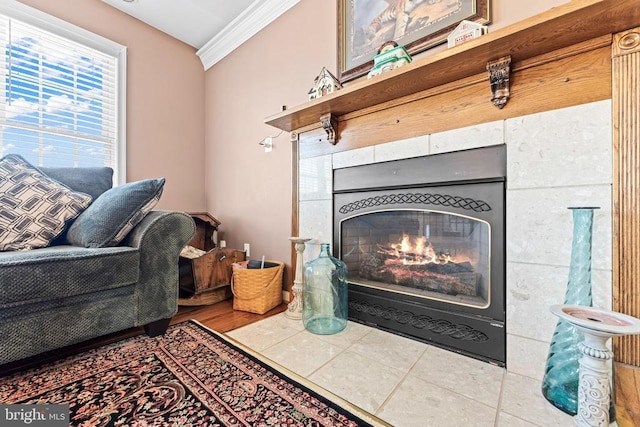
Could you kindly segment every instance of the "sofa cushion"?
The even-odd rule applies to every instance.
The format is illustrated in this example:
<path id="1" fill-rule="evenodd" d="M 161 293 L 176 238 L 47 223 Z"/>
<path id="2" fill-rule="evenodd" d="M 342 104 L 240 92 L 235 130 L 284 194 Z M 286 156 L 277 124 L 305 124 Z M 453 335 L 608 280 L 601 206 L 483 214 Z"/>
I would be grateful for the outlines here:
<path id="1" fill-rule="evenodd" d="M 140 253 L 138 249 L 126 246 L 100 249 L 74 247 L 65 245 L 39 249 L 31 251 L 9 252 L 0 253 L 0 271 L 2 271 L 2 286 L 0 286 L 0 311 L 13 307 L 60 299 L 128 286 L 137 282 L 139 278 Z"/>
<path id="2" fill-rule="evenodd" d="M 67 242 L 73 245 L 96 248 L 115 246 L 119 244 L 126 236 L 158 202 L 161 196 L 165 178 L 138 181 L 113 188 L 104 193 L 93 202 L 90 207 L 79 216 L 70 227 L 67 236 Z"/>
<path id="3" fill-rule="evenodd" d="M 67 222 L 77 217 L 91 202 L 91 196 L 83 193 L 75 192 L 64 185 L 46 176 L 38 169 L 29 163 L 19 155 L 11 154 L 0 159 L 0 251 L 21 250 L 31 249 L 48 246 L 54 239 L 64 231 Z"/>
<path id="4" fill-rule="evenodd" d="M 48 176 L 64 184 L 74 191 L 81 192 L 88 194 L 95 200 L 103 193 L 113 187 L 113 169 L 109 167 L 79 167 L 75 168 L 69 167 L 40 167 L 39 169 Z"/>

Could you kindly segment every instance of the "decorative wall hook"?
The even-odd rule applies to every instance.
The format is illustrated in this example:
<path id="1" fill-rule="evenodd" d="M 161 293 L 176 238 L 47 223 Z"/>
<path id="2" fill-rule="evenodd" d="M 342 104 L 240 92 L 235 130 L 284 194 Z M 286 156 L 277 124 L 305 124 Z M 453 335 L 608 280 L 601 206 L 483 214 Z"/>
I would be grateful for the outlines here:
<path id="1" fill-rule="evenodd" d="M 510 96 L 510 74 L 511 56 L 506 56 L 495 60 L 487 62 L 487 70 L 489 74 L 490 85 L 492 93 L 492 102 L 497 108 L 502 109 L 508 101 Z"/>
<path id="2" fill-rule="evenodd" d="M 320 117 L 320 121 L 323 128 L 326 132 L 328 141 L 333 145 L 337 144 L 338 122 L 336 117 L 331 113 L 327 113 Z"/>

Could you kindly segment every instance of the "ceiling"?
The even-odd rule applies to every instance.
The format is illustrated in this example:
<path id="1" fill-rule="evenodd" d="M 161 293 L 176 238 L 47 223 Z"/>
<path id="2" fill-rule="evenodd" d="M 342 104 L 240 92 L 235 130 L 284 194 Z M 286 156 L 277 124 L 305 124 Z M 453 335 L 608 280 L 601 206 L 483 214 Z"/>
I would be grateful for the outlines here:
<path id="1" fill-rule="evenodd" d="M 296 4 L 301 0 L 101 0 L 104 2 L 196 48 L 196 53 L 207 70 Z"/>
<path id="2" fill-rule="evenodd" d="M 206 43 L 217 35 L 235 19 L 250 8 L 254 8 L 265 2 L 264 0 L 116 0 L 101 0 L 106 3 L 198 49 L 202 48 Z"/>

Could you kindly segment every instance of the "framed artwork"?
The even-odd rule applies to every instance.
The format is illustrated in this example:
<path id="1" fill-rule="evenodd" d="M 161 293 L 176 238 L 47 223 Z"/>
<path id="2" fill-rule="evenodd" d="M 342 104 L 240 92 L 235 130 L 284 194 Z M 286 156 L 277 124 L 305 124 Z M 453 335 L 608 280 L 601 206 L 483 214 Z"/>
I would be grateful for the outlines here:
<path id="1" fill-rule="evenodd" d="M 338 78 L 342 83 L 368 73 L 373 65 L 373 58 L 384 43 L 393 40 L 403 47 L 412 55 L 446 41 L 447 36 L 462 20 L 466 20 L 483 24 L 489 23 L 490 19 L 489 0 L 338 0 Z"/>

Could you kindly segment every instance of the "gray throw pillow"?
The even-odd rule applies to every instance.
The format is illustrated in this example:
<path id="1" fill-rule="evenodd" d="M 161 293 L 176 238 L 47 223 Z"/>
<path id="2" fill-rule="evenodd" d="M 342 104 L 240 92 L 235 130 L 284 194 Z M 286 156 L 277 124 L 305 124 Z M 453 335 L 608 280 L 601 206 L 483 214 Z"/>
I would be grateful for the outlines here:
<path id="1" fill-rule="evenodd" d="M 67 242 L 72 245 L 95 248 L 117 246 L 157 203 L 161 196 L 165 179 L 149 179 L 125 184 L 108 190 L 98 197 L 72 224 L 67 233 Z"/>
<path id="2" fill-rule="evenodd" d="M 103 193 L 113 187 L 113 169 L 109 167 L 40 167 L 39 169 L 46 175 L 65 185 L 74 191 L 80 192 L 88 194 L 95 200 Z"/>

